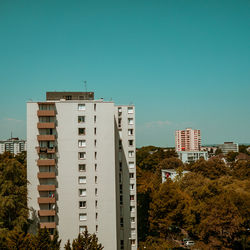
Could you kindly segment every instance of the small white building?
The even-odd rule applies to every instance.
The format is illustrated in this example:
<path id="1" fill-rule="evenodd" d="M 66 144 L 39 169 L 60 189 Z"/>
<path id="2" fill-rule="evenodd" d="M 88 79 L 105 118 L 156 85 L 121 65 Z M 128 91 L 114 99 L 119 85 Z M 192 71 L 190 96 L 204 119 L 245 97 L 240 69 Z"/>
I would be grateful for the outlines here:
<path id="1" fill-rule="evenodd" d="M 166 182 L 169 177 L 172 181 L 175 181 L 177 176 L 178 176 L 178 174 L 175 169 L 163 169 L 161 170 L 162 174 L 162 183 Z M 191 172 L 189 171 L 183 171 L 182 174 L 185 175 L 185 174 Z"/>
<path id="2" fill-rule="evenodd" d="M 4 153 L 5 152 L 9 152 L 15 155 L 16 155 L 22 152 L 27 150 L 27 144 L 25 140 L 19 140 L 19 138 L 10 138 L 10 139 L 2 141 L 0 141 L 0 154 Z"/>
<path id="3" fill-rule="evenodd" d="M 223 142 L 225 143 L 217 146 L 222 150 L 223 155 L 224 154 L 226 154 L 230 152 L 239 152 L 239 148 L 237 143 L 231 142 Z"/>
<path id="4" fill-rule="evenodd" d="M 203 159 L 208 160 L 208 152 L 206 151 L 179 151 L 177 152 L 180 160 L 184 163 L 188 163 L 195 162 L 201 158 L 205 158 Z"/>

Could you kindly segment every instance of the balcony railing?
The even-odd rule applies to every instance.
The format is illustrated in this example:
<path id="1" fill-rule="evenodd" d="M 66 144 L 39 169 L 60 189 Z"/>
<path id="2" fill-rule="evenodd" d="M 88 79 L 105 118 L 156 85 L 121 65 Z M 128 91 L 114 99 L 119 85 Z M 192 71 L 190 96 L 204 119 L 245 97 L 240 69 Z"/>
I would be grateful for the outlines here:
<path id="1" fill-rule="evenodd" d="M 55 191 L 56 190 L 56 186 L 54 185 L 38 185 L 37 188 L 38 191 Z"/>
<path id="2" fill-rule="evenodd" d="M 47 117 L 52 116 L 56 116 L 56 111 L 54 110 L 38 110 L 37 113 L 38 116 L 49 116 Z"/>
<path id="3" fill-rule="evenodd" d="M 55 153 L 55 148 L 41 147 L 36 147 L 38 155 L 40 153 Z"/>
<path id="4" fill-rule="evenodd" d="M 54 197 L 39 197 L 38 199 L 38 203 L 41 204 L 54 204 L 56 201 Z"/>
<path id="5" fill-rule="evenodd" d="M 52 179 L 56 178 L 56 176 L 55 172 L 39 172 L 37 175 L 38 178 L 41 179 Z"/>
<path id="6" fill-rule="evenodd" d="M 56 228 L 56 223 L 54 222 L 41 222 L 40 224 L 40 228 L 45 228 L 46 226 L 47 229 L 52 228 Z"/>
<path id="7" fill-rule="evenodd" d="M 39 216 L 55 216 L 56 215 L 56 211 L 54 210 L 39 210 L 38 213 Z"/>
<path id="8" fill-rule="evenodd" d="M 45 122 L 47 123 L 38 122 L 37 124 L 37 128 L 40 129 L 44 129 L 49 128 L 54 129 L 55 127 L 55 123 L 53 122 Z"/>
<path id="9" fill-rule="evenodd" d="M 37 135 L 37 140 L 40 141 L 55 141 L 56 137 L 55 139 L 55 135 Z"/>
<path id="10" fill-rule="evenodd" d="M 37 161 L 37 165 L 40 166 L 55 166 L 56 164 L 56 163 L 55 159 L 38 159 Z"/>

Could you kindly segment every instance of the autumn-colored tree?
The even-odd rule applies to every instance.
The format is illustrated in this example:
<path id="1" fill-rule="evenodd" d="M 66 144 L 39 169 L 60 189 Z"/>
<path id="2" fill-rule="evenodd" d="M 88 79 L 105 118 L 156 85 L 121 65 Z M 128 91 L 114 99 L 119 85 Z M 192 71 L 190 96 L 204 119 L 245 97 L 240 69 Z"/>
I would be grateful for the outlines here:
<path id="1" fill-rule="evenodd" d="M 186 167 L 187 169 L 188 170 L 194 173 L 198 173 L 204 176 L 205 177 L 212 179 L 216 179 L 224 175 L 226 175 L 229 173 L 229 169 L 228 168 L 223 161 L 220 160 L 215 158 L 214 160 L 213 158 L 207 161 L 202 158 L 193 164 Z"/>
<path id="2" fill-rule="evenodd" d="M 232 152 L 228 152 L 226 156 L 226 161 L 230 163 L 232 163 L 236 161 L 236 157 L 237 157 L 239 153 L 237 152 L 236 152 L 230 151 Z"/>
<path id="3" fill-rule="evenodd" d="M 182 227 L 185 222 L 185 217 L 189 215 L 189 216 L 193 216 L 190 213 L 190 208 L 192 200 L 188 195 L 180 190 L 178 185 L 170 180 L 167 180 L 165 183 L 161 184 L 160 189 L 152 193 L 152 201 L 150 205 L 149 217 L 150 223 L 150 228 L 154 234 L 164 238 L 164 239 L 171 238 L 173 232 L 172 227 Z"/>
<path id="4" fill-rule="evenodd" d="M 103 247 L 99 242 L 98 244 L 98 239 L 96 235 L 94 234 L 90 234 L 87 229 L 83 232 L 84 233 L 79 234 L 77 238 L 73 240 L 72 245 L 72 249 L 71 247 L 69 239 L 67 243 L 66 243 L 64 248 L 67 250 L 71 249 L 74 250 L 102 250 L 103 248 Z"/>

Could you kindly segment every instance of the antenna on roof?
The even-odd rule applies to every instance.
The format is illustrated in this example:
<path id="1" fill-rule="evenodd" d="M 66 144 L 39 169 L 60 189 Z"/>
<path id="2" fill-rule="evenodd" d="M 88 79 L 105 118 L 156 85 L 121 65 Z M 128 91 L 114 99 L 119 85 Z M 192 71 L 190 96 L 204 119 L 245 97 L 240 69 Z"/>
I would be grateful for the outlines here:
<path id="1" fill-rule="evenodd" d="M 84 82 L 85 92 L 87 92 L 87 81 L 85 80 Z"/>

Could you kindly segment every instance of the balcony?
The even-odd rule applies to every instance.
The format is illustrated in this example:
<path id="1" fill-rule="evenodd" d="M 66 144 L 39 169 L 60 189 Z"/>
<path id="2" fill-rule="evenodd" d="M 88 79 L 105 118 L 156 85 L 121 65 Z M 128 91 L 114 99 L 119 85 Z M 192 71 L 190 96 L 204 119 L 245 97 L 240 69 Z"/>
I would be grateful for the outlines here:
<path id="1" fill-rule="evenodd" d="M 56 186 L 54 185 L 38 185 L 37 188 L 38 191 L 55 191 L 56 190 Z"/>
<path id="2" fill-rule="evenodd" d="M 52 153 L 52 154 L 56 152 L 55 149 L 55 148 L 41 147 L 36 147 L 38 155 L 40 153 Z"/>
<path id="3" fill-rule="evenodd" d="M 37 175 L 38 178 L 41 179 L 52 179 L 56 178 L 55 172 L 39 172 Z"/>
<path id="4" fill-rule="evenodd" d="M 54 129 L 55 127 L 55 123 L 53 122 L 44 123 L 38 122 L 37 124 L 37 128 L 40 129 L 44 129 L 49 128 Z"/>
<path id="5" fill-rule="evenodd" d="M 52 116 L 56 116 L 56 111 L 54 110 L 39 110 L 38 109 L 37 114 L 39 117 L 44 116 L 48 116 L 48 117 Z"/>
<path id="6" fill-rule="evenodd" d="M 37 161 L 37 165 L 40 166 L 55 166 L 56 164 L 56 163 L 55 159 L 38 159 Z"/>
<path id="7" fill-rule="evenodd" d="M 55 141 L 55 135 L 37 135 L 37 140 L 40 141 Z"/>
<path id="8" fill-rule="evenodd" d="M 40 224 L 40 228 L 45 228 L 46 227 L 48 229 L 52 228 L 56 228 L 56 223 L 54 222 L 41 222 Z"/>
<path id="9" fill-rule="evenodd" d="M 38 203 L 41 204 L 54 204 L 56 201 L 54 197 L 39 197 L 38 199 Z"/>
<path id="10" fill-rule="evenodd" d="M 42 217 L 43 216 L 55 216 L 56 215 L 56 211 L 54 210 L 39 210 L 38 213 L 38 215 Z"/>

